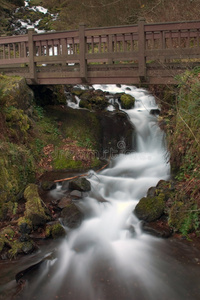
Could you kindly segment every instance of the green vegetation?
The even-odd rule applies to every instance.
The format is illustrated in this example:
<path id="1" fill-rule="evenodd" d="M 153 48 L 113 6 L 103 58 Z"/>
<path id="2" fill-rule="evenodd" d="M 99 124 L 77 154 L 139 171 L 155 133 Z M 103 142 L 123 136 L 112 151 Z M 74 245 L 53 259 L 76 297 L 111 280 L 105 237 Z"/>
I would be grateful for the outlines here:
<path id="1" fill-rule="evenodd" d="M 200 145 L 200 133 L 199 129 L 200 125 L 200 79 L 199 81 L 200 71 L 199 67 L 193 70 L 187 71 L 182 75 L 177 78 L 179 82 L 178 91 L 175 104 L 169 112 L 167 120 L 167 137 L 171 156 L 170 160 L 171 162 L 173 175 L 176 180 L 175 192 L 173 197 L 173 201 L 169 216 L 169 224 L 177 231 L 186 236 L 195 231 L 198 235 L 200 231 L 200 200 L 199 196 L 200 176 L 200 165 L 199 161 Z"/>

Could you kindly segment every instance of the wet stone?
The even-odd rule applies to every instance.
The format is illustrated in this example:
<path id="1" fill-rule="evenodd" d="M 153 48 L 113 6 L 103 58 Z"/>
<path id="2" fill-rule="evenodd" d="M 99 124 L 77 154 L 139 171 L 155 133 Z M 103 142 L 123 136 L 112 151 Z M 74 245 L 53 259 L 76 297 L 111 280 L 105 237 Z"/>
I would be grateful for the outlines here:
<path id="1" fill-rule="evenodd" d="M 58 208 L 62 209 L 67 206 L 67 205 L 71 203 L 71 197 L 69 196 L 65 196 L 67 197 L 63 197 L 59 202 L 57 206 L 58 206 Z"/>
<path id="2" fill-rule="evenodd" d="M 89 181 L 85 178 L 83 177 L 79 177 L 81 178 L 78 178 L 69 182 L 69 189 L 72 190 L 77 190 L 83 192 L 81 191 L 86 192 L 87 192 L 91 190 L 91 185 Z"/>

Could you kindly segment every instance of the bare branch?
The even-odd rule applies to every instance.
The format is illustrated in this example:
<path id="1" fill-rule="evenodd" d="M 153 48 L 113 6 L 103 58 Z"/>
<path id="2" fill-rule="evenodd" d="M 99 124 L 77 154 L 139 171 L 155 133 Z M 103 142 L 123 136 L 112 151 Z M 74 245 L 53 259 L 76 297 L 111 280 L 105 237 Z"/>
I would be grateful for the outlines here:
<path id="1" fill-rule="evenodd" d="M 106 3 L 108 4 L 101 3 L 100 5 L 92 5 L 86 4 L 82 2 L 82 5 L 86 7 L 95 8 L 105 7 L 113 5 L 118 3 L 119 2 L 124 1 L 122 0 L 116 0 L 110 3 Z"/>

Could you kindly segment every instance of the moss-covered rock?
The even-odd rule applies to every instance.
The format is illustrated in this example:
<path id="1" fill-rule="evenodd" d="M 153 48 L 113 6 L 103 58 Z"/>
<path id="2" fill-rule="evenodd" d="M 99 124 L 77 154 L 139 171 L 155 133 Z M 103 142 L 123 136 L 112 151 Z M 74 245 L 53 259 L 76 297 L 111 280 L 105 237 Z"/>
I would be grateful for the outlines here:
<path id="1" fill-rule="evenodd" d="M 19 109 L 21 109 L 25 111 L 28 110 L 33 103 L 34 97 L 33 91 L 27 86 L 25 78 L 24 78 L 17 76 L 8 76 L 0 74 L 0 87 L 2 90 L 2 97 L 5 101 L 5 103 L 6 107 L 13 106 Z"/>
<path id="2" fill-rule="evenodd" d="M 130 109 L 134 107 L 135 99 L 134 97 L 128 94 L 125 93 L 120 96 L 121 107 L 124 109 Z"/>
<path id="3" fill-rule="evenodd" d="M 84 98 L 83 100 L 81 95 L 81 99 L 81 100 L 79 104 L 80 108 L 86 108 L 90 110 L 103 110 L 108 106 L 108 102 L 105 96 L 94 95 L 94 96 L 86 100 Z"/>
<path id="4" fill-rule="evenodd" d="M 45 235 L 47 238 L 52 237 L 54 239 L 62 237 L 66 235 L 66 232 L 61 224 L 57 221 L 58 222 L 51 223 L 46 225 L 45 234 Z"/>
<path id="5" fill-rule="evenodd" d="M 88 90 L 84 90 L 80 92 L 79 96 L 81 100 L 79 104 L 80 107 L 82 108 L 86 108 L 93 111 L 105 110 L 105 108 L 109 105 L 108 100 L 106 97 L 105 93 L 101 91 Z"/>
<path id="6" fill-rule="evenodd" d="M 143 197 L 136 206 L 135 209 L 135 213 L 138 218 L 145 221 L 150 222 L 154 221 L 158 219 L 164 214 L 165 204 L 165 195 L 162 193 L 161 192 L 158 196 L 152 197 Z"/>
<path id="7" fill-rule="evenodd" d="M 24 196 L 26 200 L 26 206 L 25 213 L 25 217 L 31 221 L 34 228 L 35 227 L 40 226 L 45 224 L 45 223 L 51 219 L 50 215 L 46 207 L 44 207 L 44 205 L 39 195 L 37 185 L 33 184 L 29 184 L 25 190 L 24 192 Z"/>
<path id="8" fill-rule="evenodd" d="M 69 182 L 69 189 L 72 190 L 76 190 L 84 192 L 87 192 L 91 190 L 91 185 L 89 181 L 84 177 L 80 177 L 78 178 L 73 180 Z"/>

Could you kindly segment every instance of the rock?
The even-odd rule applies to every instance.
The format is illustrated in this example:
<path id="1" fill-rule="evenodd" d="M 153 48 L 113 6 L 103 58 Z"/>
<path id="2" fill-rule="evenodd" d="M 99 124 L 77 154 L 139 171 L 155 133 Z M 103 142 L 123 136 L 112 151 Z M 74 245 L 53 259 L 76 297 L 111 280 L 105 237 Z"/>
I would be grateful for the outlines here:
<path id="1" fill-rule="evenodd" d="M 23 234 L 19 237 L 19 241 L 22 242 L 26 242 L 30 241 L 30 236 L 27 234 Z"/>
<path id="2" fill-rule="evenodd" d="M 105 96 L 105 93 L 101 91 L 90 91 L 86 90 L 88 91 L 83 91 L 83 92 L 80 96 L 80 100 L 81 98 L 79 105 L 82 108 L 86 108 L 90 110 L 103 110 L 109 105 L 108 100 Z"/>
<path id="3" fill-rule="evenodd" d="M 151 109 L 150 112 L 150 114 L 155 115 L 159 115 L 160 114 L 160 110 L 158 109 Z"/>
<path id="4" fill-rule="evenodd" d="M 25 190 L 24 192 L 24 196 L 26 200 L 25 211 L 25 217 L 31 221 L 34 228 L 35 227 L 40 226 L 45 224 L 48 220 L 49 222 L 51 218 L 49 213 L 46 207 L 44 207 L 44 205 L 39 195 L 37 185 L 33 184 L 29 184 Z"/>
<path id="5" fill-rule="evenodd" d="M 130 122 L 126 113 L 121 111 L 115 111 L 113 112 L 102 112 L 99 116 L 101 127 L 101 135 L 102 159 L 108 159 L 114 155 L 118 154 L 123 150 L 124 153 L 127 153 L 135 149 L 135 144 L 134 139 L 135 141 L 134 128 Z M 122 150 L 121 145 L 124 145 Z"/>
<path id="6" fill-rule="evenodd" d="M 35 275 L 35 271 L 39 270 L 40 267 L 41 269 L 43 264 L 44 265 L 44 267 L 46 262 L 51 261 L 56 258 L 56 252 L 54 252 L 47 256 L 37 263 L 32 265 L 25 269 L 19 272 L 15 275 L 15 279 L 17 283 L 22 281 L 23 280 L 25 281 L 30 279 L 33 274 L 33 276 Z"/>
<path id="7" fill-rule="evenodd" d="M 147 192 L 147 197 L 152 197 L 156 196 L 156 187 L 150 187 Z"/>
<path id="8" fill-rule="evenodd" d="M 81 192 L 77 190 L 73 190 L 70 194 L 70 196 L 77 198 L 82 198 L 82 192 Z"/>
<path id="9" fill-rule="evenodd" d="M 135 99 L 134 97 L 128 94 L 124 94 L 126 93 L 122 94 L 120 98 L 121 106 L 124 109 L 130 109 L 134 107 Z"/>
<path id="10" fill-rule="evenodd" d="M 52 222 L 46 225 L 45 236 L 48 237 L 52 237 L 54 239 L 62 237 L 66 235 L 66 232 L 62 225 L 61 225 L 59 221 L 54 221 L 56 222 Z"/>
<path id="11" fill-rule="evenodd" d="M 143 222 L 142 227 L 143 230 L 148 233 L 154 236 L 163 238 L 167 238 L 171 236 L 173 232 L 173 231 L 168 224 L 167 221 L 157 220 L 158 221 L 147 223 L 148 222 Z"/>
<path id="12" fill-rule="evenodd" d="M 58 206 L 58 208 L 62 209 L 67 206 L 67 205 L 71 203 L 71 197 L 70 196 L 66 196 L 62 198 L 59 202 L 57 206 Z"/>
<path id="13" fill-rule="evenodd" d="M 32 230 L 32 224 L 29 222 L 24 218 L 20 218 L 18 221 L 19 231 L 20 233 L 25 234 L 30 234 Z"/>
<path id="14" fill-rule="evenodd" d="M 76 179 L 69 182 L 69 189 L 71 190 L 75 190 L 83 192 L 87 192 L 91 190 L 91 185 L 89 181 L 84 177 L 80 177 Z"/>
<path id="15" fill-rule="evenodd" d="M 35 248 L 34 244 L 30 241 L 25 241 L 27 242 L 23 242 L 21 248 L 21 249 L 25 254 L 29 254 L 33 252 L 35 249 Z"/>
<path id="16" fill-rule="evenodd" d="M 136 215 L 140 220 L 144 220 L 145 221 L 150 222 L 154 221 L 158 219 L 164 214 L 165 204 L 165 195 L 162 193 L 155 197 L 143 197 L 136 206 L 134 211 Z"/>
<path id="17" fill-rule="evenodd" d="M 42 181 L 41 184 L 41 188 L 45 191 L 46 191 L 56 188 L 56 183 L 52 181 L 44 180 L 46 181 Z"/>
<path id="18" fill-rule="evenodd" d="M 83 219 L 83 215 L 79 210 L 75 204 L 71 203 L 70 203 L 62 210 L 61 215 L 62 224 L 70 228 L 77 228 L 81 223 Z"/>

